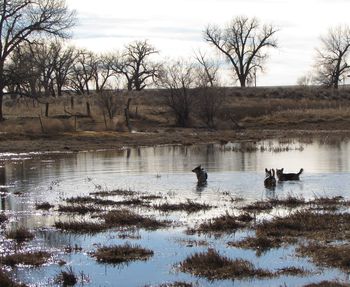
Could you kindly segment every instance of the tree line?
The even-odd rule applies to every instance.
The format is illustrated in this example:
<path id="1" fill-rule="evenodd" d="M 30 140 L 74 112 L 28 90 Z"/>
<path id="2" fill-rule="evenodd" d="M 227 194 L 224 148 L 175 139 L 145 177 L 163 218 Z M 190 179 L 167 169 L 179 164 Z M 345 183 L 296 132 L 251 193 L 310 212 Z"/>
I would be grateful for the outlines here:
<path id="1" fill-rule="evenodd" d="M 34 98 L 60 96 L 64 90 L 72 90 L 79 94 L 101 93 L 107 90 L 114 90 L 121 87 L 126 89 L 140 91 L 147 87 L 161 87 L 167 90 L 167 104 L 173 112 L 179 125 L 186 127 L 194 100 L 194 94 L 200 94 L 208 126 L 213 125 L 213 116 L 221 102 L 211 89 L 220 86 L 219 67 L 224 62 L 231 67 L 233 79 L 243 87 L 251 85 L 256 79 L 256 72 L 264 71 L 269 49 L 278 48 L 277 37 L 278 29 L 272 25 L 262 24 L 258 19 L 241 16 L 233 18 L 226 26 L 208 25 L 203 32 L 203 38 L 224 61 L 209 57 L 205 53 L 198 51 L 191 60 L 161 61 L 155 60 L 160 51 L 146 40 L 130 42 L 120 51 L 98 54 L 82 49 L 67 45 L 66 39 L 70 37 L 69 31 L 75 25 L 76 16 L 74 11 L 70 11 L 63 0 L 0 0 L 0 30 L 1 34 L 0 49 L 0 120 L 3 120 L 2 103 L 4 95 L 11 94 L 28 96 Z M 338 88 L 339 84 L 349 71 L 348 61 L 350 42 L 350 29 L 346 26 L 340 26 L 329 30 L 327 35 L 321 38 L 321 44 L 317 51 L 317 58 L 313 71 L 297 80 L 301 84 L 317 83 L 328 87 Z"/>

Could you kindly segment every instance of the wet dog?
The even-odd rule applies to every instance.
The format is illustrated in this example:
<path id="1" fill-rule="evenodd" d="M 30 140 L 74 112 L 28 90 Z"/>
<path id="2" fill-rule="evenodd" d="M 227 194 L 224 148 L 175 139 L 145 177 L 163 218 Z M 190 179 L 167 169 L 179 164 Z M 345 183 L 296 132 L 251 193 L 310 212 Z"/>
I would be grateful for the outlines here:
<path id="1" fill-rule="evenodd" d="M 205 184 L 207 181 L 208 176 L 206 171 L 200 166 L 202 165 L 200 165 L 198 166 L 191 171 L 194 172 L 196 174 L 197 178 L 198 184 Z"/>
<path id="2" fill-rule="evenodd" d="M 269 169 L 265 168 L 265 175 L 264 184 L 265 188 L 273 189 L 276 185 L 275 170 L 273 169 L 267 170 Z"/>
<path id="3" fill-rule="evenodd" d="M 283 173 L 284 169 L 284 168 L 280 169 L 276 169 L 276 174 L 279 181 L 287 181 L 296 180 L 300 180 L 300 175 L 303 171 L 303 169 L 302 167 L 298 173 Z"/>

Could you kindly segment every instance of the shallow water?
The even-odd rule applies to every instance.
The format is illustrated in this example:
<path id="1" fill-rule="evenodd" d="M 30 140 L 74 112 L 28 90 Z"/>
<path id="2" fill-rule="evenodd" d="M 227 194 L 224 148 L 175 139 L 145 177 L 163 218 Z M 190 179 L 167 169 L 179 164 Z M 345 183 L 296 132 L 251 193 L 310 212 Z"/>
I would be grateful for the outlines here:
<path id="1" fill-rule="evenodd" d="M 197 251 L 204 251 L 211 247 L 230 257 L 249 259 L 258 267 L 267 268 L 273 271 L 288 266 L 303 267 L 314 272 L 310 275 L 302 277 L 286 276 L 270 279 L 235 280 L 234 286 L 273 286 L 278 285 L 297 286 L 326 279 L 334 279 L 347 280 L 347 275 L 335 269 L 328 269 L 321 271 L 306 259 L 295 257 L 293 247 L 274 249 L 259 257 L 252 251 L 227 247 L 227 242 L 247 236 L 247 232 L 239 232 L 230 236 L 218 238 L 185 235 L 184 231 L 186 227 L 231 210 L 230 198 L 242 197 L 247 202 L 274 197 L 282 198 L 290 194 L 308 199 L 317 196 L 334 196 L 339 195 L 349 198 L 350 192 L 350 143 L 346 142 L 330 145 L 322 144 L 316 141 L 309 144 L 290 141 L 284 145 L 276 141 L 257 143 L 258 149 L 253 151 L 245 144 L 182 146 L 147 147 L 115 151 L 45 154 L 26 154 L 20 155 L 4 154 L 0 157 L 4 165 L 0 172 L 0 182 L 3 192 L 1 196 L 0 209 L 5 211 L 11 218 L 10 226 L 23 225 L 36 231 L 36 238 L 27 248 L 36 249 L 46 248 L 54 252 L 54 262 L 62 258 L 77 272 L 82 272 L 90 277 L 90 283 L 86 286 L 117 286 L 137 286 L 152 285 L 177 281 L 198 282 L 199 286 L 232 286 L 233 281 L 207 281 L 176 270 L 176 265 L 189 255 Z M 54 211 L 44 212 L 35 210 L 35 204 L 46 201 L 57 206 L 64 199 L 69 197 L 88 194 L 101 188 L 108 190 L 118 188 L 135 190 L 142 193 L 159 194 L 173 202 L 191 199 L 218 207 L 208 212 L 201 212 L 189 215 L 177 211 L 168 215 L 154 213 L 158 217 L 174 220 L 182 224 L 177 227 L 151 232 L 141 230 L 137 231 L 138 239 L 118 239 L 118 232 L 112 231 L 93 236 L 79 236 L 59 232 L 52 228 L 59 215 Z M 136 262 L 120 266 L 99 264 L 87 254 L 99 245 L 110 245 L 127 241 L 154 250 L 155 254 L 149 261 Z M 53 279 L 60 270 L 66 269 L 54 263 L 40 268 L 18 268 L 12 271 L 17 279 L 35 286 L 54 286 Z M 301 168 L 305 168 L 300 181 L 278 184 L 275 191 L 266 190 L 263 185 L 264 168 L 284 168 L 286 172 L 297 172 Z M 207 187 L 197 188 L 195 176 L 190 170 L 199 164 L 206 168 L 209 175 Z M 187 246 L 180 240 L 202 239 L 208 242 L 208 246 Z M 83 248 L 82 252 L 66 254 L 61 250 L 66 246 L 76 244 Z M 280 214 L 285 211 L 279 209 L 276 213 Z M 145 213 L 153 213 L 145 210 L 139 210 Z"/>

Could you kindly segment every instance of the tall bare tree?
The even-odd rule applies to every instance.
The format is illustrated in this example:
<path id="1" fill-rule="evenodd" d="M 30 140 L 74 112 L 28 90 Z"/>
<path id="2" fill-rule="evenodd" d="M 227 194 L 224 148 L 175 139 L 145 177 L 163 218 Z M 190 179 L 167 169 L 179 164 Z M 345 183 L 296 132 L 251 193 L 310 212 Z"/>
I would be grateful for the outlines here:
<path id="1" fill-rule="evenodd" d="M 66 31 L 74 25 L 75 17 L 75 13 L 68 10 L 64 0 L 18 0 L 14 1 L 8 0 L 2 0 L 0 3 L 0 31 L 1 35 L 0 44 L 0 120 L 3 120 L 2 104 L 5 91 L 6 79 L 4 72 L 5 62 L 11 55 L 22 43 L 30 41 L 39 34 L 47 34 L 65 38 L 70 36 Z"/>
<path id="2" fill-rule="evenodd" d="M 236 78 L 240 83 L 241 87 L 245 87 L 248 79 L 252 76 L 253 71 L 257 69 L 263 70 L 263 65 L 268 55 L 265 49 L 270 47 L 275 48 L 277 47 L 277 42 L 275 35 L 278 30 L 271 25 L 263 25 L 261 26 L 257 18 L 250 19 L 244 16 L 240 16 L 233 19 L 225 29 L 214 25 L 209 25 L 204 32 L 204 39 L 217 49 L 232 65 Z"/>
<path id="3" fill-rule="evenodd" d="M 77 56 L 74 65 L 70 74 L 69 73 L 68 85 L 78 93 L 83 95 L 90 93 L 90 83 L 93 78 L 96 68 L 96 62 L 97 60 L 93 52 L 91 52 L 85 49 L 80 49 L 76 51 Z"/>
<path id="4" fill-rule="evenodd" d="M 349 58 L 350 50 L 350 30 L 349 26 L 340 26 L 333 28 L 329 29 L 328 34 L 325 36 L 321 37 L 321 47 L 317 51 L 317 56 L 315 66 L 317 70 L 316 77 L 317 82 L 328 87 L 332 87 L 337 89 L 342 78 L 342 76 L 349 72 L 350 66 L 348 62 Z"/>
<path id="5" fill-rule="evenodd" d="M 110 55 L 106 54 L 102 54 L 96 57 L 95 66 L 92 71 L 93 71 L 93 76 L 92 76 L 95 83 L 95 86 L 96 92 L 101 92 L 105 89 L 108 84 L 109 79 L 117 74 L 113 68 L 114 66 L 114 59 L 115 58 Z"/>
<path id="6" fill-rule="evenodd" d="M 151 82 L 155 80 L 159 73 L 161 67 L 159 63 L 152 62 L 150 58 L 153 55 L 159 53 L 154 47 L 146 41 L 136 41 L 127 45 L 124 52 L 120 55 L 116 55 L 114 69 L 114 71 L 125 76 L 127 82 L 127 86 L 128 90 L 134 90 L 138 91 L 142 90 Z"/>
<path id="7" fill-rule="evenodd" d="M 169 64 L 164 70 L 164 72 L 160 78 L 160 83 L 163 87 L 167 89 L 166 103 L 174 115 L 178 126 L 185 127 L 189 126 L 190 116 L 193 110 L 195 101 L 194 89 L 196 85 L 195 68 L 194 64 L 183 60 L 179 60 Z"/>

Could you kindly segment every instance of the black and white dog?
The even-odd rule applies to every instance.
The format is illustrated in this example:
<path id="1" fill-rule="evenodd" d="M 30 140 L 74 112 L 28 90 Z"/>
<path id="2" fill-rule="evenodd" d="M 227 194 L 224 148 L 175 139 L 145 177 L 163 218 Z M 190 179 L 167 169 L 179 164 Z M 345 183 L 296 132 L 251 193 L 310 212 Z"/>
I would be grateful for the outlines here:
<path id="1" fill-rule="evenodd" d="M 300 180 L 300 175 L 303 171 L 303 169 L 302 167 L 298 173 L 283 173 L 284 169 L 284 168 L 280 169 L 276 169 L 276 174 L 279 181 Z"/>

